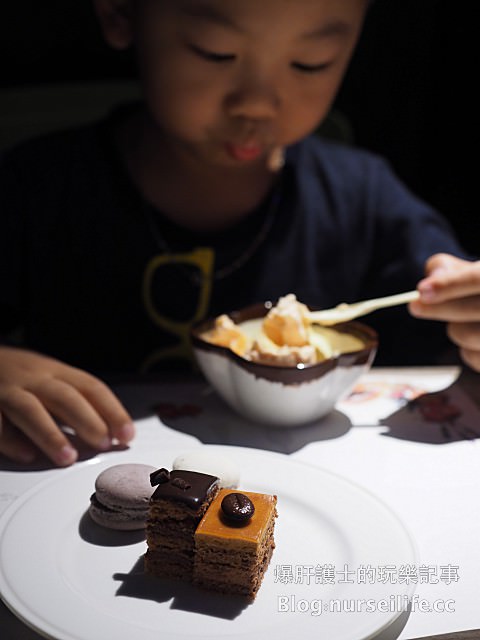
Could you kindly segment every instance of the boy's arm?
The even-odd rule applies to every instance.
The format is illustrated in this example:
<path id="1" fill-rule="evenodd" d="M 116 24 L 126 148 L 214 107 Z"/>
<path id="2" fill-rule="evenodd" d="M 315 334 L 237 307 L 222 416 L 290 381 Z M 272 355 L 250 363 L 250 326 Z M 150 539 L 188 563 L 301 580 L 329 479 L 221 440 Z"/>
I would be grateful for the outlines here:
<path id="1" fill-rule="evenodd" d="M 447 322 L 447 331 L 450 338 L 460 349 L 460 354 L 465 363 L 474 369 L 480 372 L 480 261 L 468 261 L 446 254 L 435 254 L 426 263 L 426 277 L 419 282 L 420 300 L 410 304 L 410 310 L 413 315 L 420 318 L 439 320 Z"/>
<path id="2" fill-rule="evenodd" d="M 56 464 L 63 466 L 73 463 L 78 455 L 63 431 L 59 428 L 57 421 L 70 427 L 82 441 L 97 449 L 107 449 L 115 439 L 124 444 L 133 438 L 134 432 L 132 421 L 126 410 L 108 387 L 94 376 L 49 357 L 18 347 L 23 346 L 21 338 L 24 310 L 28 305 L 26 299 L 32 286 L 27 273 L 32 259 L 26 239 L 29 228 L 27 197 L 35 197 L 35 189 L 29 182 L 28 164 L 0 155 L 0 431 L 0 453 L 20 462 L 31 462 L 41 450 Z"/>

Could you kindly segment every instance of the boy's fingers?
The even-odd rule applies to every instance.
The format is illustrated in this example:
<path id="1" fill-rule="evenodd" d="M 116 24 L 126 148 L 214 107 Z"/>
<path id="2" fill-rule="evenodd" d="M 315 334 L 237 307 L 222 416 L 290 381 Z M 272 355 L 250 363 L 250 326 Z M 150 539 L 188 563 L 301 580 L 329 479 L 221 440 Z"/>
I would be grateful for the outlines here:
<path id="1" fill-rule="evenodd" d="M 75 388 L 62 380 L 54 378 L 48 378 L 43 380 L 31 390 L 45 407 L 52 414 L 66 425 L 72 428 L 81 439 L 88 444 L 98 449 L 105 450 L 111 446 L 111 436 L 106 423 L 84 396 Z"/>
<path id="2" fill-rule="evenodd" d="M 460 348 L 459 350 L 460 356 L 465 364 L 466 364 L 470 367 L 475 371 L 480 371 L 480 352 L 476 349 L 466 349 Z"/>
<path id="3" fill-rule="evenodd" d="M 475 371 L 480 372 L 480 352 L 477 350 L 464 349 L 460 349 L 460 355 L 463 361 Z"/>
<path id="4" fill-rule="evenodd" d="M 24 464 L 30 464 L 36 459 L 36 449 L 18 429 L 12 426 L 6 418 L 0 413 L 0 453 L 17 462 Z"/>
<path id="5" fill-rule="evenodd" d="M 76 461 L 78 454 L 66 437 L 61 431 L 40 401 L 32 393 L 16 387 L 6 389 L 0 398 L 0 404 L 3 420 L 7 420 L 17 427 L 42 451 L 56 464 L 62 466 L 67 466 Z"/>
<path id="6" fill-rule="evenodd" d="M 416 317 L 447 322 L 461 322 L 468 323 L 480 321 L 480 295 L 467 297 L 440 302 L 430 303 L 423 303 L 421 299 L 413 302 L 409 304 L 409 309 L 411 314 Z"/>
<path id="7" fill-rule="evenodd" d="M 474 350 L 479 351 L 480 347 L 480 322 L 459 322 L 457 323 L 452 323 L 447 326 L 447 333 L 450 339 L 461 348 L 467 350 Z"/>
<path id="8" fill-rule="evenodd" d="M 461 260 L 452 256 L 447 256 L 443 254 L 434 255 L 427 263 L 426 270 L 427 276 L 417 284 L 421 300 L 426 303 L 436 303 L 455 298 L 459 298 L 480 295 L 480 261 L 472 262 Z"/>
<path id="9" fill-rule="evenodd" d="M 435 272 L 439 273 L 443 271 L 451 271 L 467 264 L 471 264 L 471 263 L 450 254 L 440 253 L 431 256 L 427 261 L 425 267 L 425 276 L 431 275 Z"/>
<path id="10" fill-rule="evenodd" d="M 135 434 L 135 430 L 132 419 L 119 400 L 108 386 L 100 380 L 81 370 L 77 369 L 70 369 L 64 379 L 75 387 L 94 408 L 105 422 L 108 428 L 110 436 L 125 444 L 132 440 Z"/>

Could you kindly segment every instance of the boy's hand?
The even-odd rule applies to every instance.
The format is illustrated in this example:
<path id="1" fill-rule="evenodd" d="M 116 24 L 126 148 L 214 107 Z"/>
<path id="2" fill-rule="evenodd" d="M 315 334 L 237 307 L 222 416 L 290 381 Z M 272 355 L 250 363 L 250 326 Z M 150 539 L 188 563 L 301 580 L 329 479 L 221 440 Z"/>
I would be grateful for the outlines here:
<path id="1" fill-rule="evenodd" d="M 435 254 L 426 262 L 426 277 L 420 281 L 417 287 L 420 293 L 420 299 L 410 304 L 410 312 L 417 317 L 446 321 L 449 338 L 460 348 L 460 354 L 465 363 L 474 369 L 480 372 L 480 261 L 474 262 L 463 260 L 447 254 Z"/>
<path id="2" fill-rule="evenodd" d="M 55 418 L 72 428 L 83 441 L 99 450 L 109 449 L 113 438 L 124 444 L 134 437 L 134 428 L 131 418 L 114 394 L 103 382 L 82 370 L 71 367 L 51 358 L 29 351 L 7 347 L 0 347 L 0 453 L 20 462 L 32 462 L 40 448 L 56 465 L 65 466 L 72 464 L 78 458 L 78 453 L 57 425 Z"/>

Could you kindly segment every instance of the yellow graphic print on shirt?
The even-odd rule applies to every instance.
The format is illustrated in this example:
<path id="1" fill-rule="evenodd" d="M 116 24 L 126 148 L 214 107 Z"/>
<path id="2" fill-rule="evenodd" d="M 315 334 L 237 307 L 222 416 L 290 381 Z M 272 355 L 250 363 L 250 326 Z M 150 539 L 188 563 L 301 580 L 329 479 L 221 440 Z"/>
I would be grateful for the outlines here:
<path id="1" fill-rule="evenodd" d="M 179 359 L 191 361 L 191 351 L 189 334 L 192 326 L 197 322 L 204 318 L 208 310 L 211 294 L 214 259 L 214 253 L 212 249 L 206 248 L 197 248 L 187 253 L 155 255 L 147 264 L 143 275 L 142 292 L 143 302 L 149 317 L 157 326 L 178 338 L 176 344 L 161 347 L 148 356 L 142 366 L 142 371 L 147 371 L 163 360 L 170 359 Z M 194 315 L 186 321 L 179 321 L 168 317 L 162 314 L 155 305 L 153 290 L 153 282 L 156 272 L 164 266 L 173 264 L 196 267 L 200 271 L 198 282 L 199 289 L 197 306 Z"/>

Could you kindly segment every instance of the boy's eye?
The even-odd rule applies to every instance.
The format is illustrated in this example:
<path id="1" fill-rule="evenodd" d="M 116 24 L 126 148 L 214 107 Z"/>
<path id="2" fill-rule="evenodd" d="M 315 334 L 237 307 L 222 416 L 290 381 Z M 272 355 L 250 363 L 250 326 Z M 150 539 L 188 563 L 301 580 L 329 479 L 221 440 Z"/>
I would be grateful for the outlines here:
<path id="1" fill-rule="evenodd" d="M 196 55 L 208 61 L 216 63 L 220 63 L 232 61 L 236 58 L 235 54 L 215 52 L 204 49 L 190 43 L 189 47 Z"/>
<path id="2" fill-rule="evenodd" d="M 312 74 L 321 72 L 327 69 L 331 64 L 331 62 L 322 63 L 316 64 L 307 64 L 299 62 L 292 62 L 291 64 L 292 68 L 302 73 L 310 73 Z"/>

